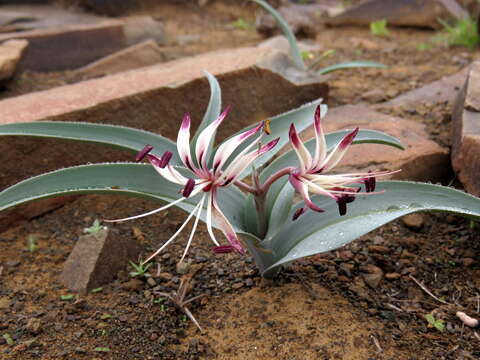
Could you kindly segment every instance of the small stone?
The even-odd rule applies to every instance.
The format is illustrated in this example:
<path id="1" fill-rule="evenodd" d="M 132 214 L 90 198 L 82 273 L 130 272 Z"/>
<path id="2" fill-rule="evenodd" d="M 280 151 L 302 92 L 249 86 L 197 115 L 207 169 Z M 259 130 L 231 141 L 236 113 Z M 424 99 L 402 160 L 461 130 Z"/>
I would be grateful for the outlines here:
<path id="1" fill-rule="evenodd" d="M 76 347 L 74 350 L 76 353 L 81 354 L 85 354 L 87 351 L 84 349 L 80 347 Z"/>
<path id="2" fill-rule="evenodd" d="M 155 287 L 157 284 L 154 278 L 150 277 L 147 280 L 147 284 L 152 287 Z"/>
<path id="3" fill-rule="evenodd" d="M 125 290 L 130 291 L 134 291 L 142 289 L 144 287 L 144 283 L 141 280 L 137 279 L 134 278 L 122 284 L 122 288 Z"/>
<path id="4" fill-rule="evenodd" d="M 238 282 L 240 283 L 236 283 L 232 285 L 232 288 L 235 289 L 239 289 L 243 287 L 244 285 L 244 283 L 242 282 Z"/>
<path id="5" fill-rule="evenodd" d="M 172 280 L 173 276 L 171 273 L 165 272 L 161 272 L 163 273 L 158 274 L 157 278 L 163 281 L 167 282 Z"/>
<path id="6" fill-rule="evenodd" d="M 28 40 L 14 40 L 9 40 L 5 42 L 0 45 L 0 81 L 4 81 L 11 78 L 15 72 L 17 65 L 20 60 L 25 49 L 28 45 Z"/>
<path id="7" fill-rule="evenodd" d="M 409 250 L 404 249 L 399 257 L 403 259 L 408 258 L 415 258 L 416 255 L 413 254 L 408 251 Z"/>
<path id="8" fill-rule="evenodd" d="M 364 280 L 367 285 L 374 289 L 377 288 L 384 275 L 382 269 L 376 266 L 372 265 L 368 265 L 361 270 L 367 272 L 367 273 L 362 274 Z"/>
<path id="9" fill-rule="evenodd" d="M 396 280 L 400 278 L 401 276 L 401 274 L 397 273 L 393 272 L 395 273 L 387 273 L 385 274 L 385 278 L 389 280 Z"/>
<path id="10" fill-rule="evenodd" d="M 181 275 L 188 273 L 188 272 L 190 268 L 190 263 L 185 261 L 180 261 L 182 262 L 178 262 L 176 266 L 176 270 L 178 274 L 183 274 Z"/>
<path id="11" fill-rule="evenodd" d="M 154 341 L 158 339 L 158 334 L 154 332 L 154 333 L 151 334 L 149 338 L 150 341 Z"/>
<path id="12" fill-rule="evenodd" d="M 27 330 L 34 335 L 36 335 L 40 333 L 41 329 L 41 320 L 37 318 L 31 318 L 27 321 L 26 328 Z"/>
<path id="13" fill-rule="evenodd" d="M 377 253 L 385 253 L 389 252 L 389 248 L 385 246 L 377 245 L 371 245 L 373 246 L 369 246 L 368 249 L 370 252 Z"/>
<path id="14" fill-rule="evenodd" d="M 362 100 L 366 101 L 370 103 L 377 103 L 385 101 L 387 99 L 386 95 L 384 91 L 376 88 L 369 91 L 361 95 Z"/>
<path id="15" fill-rule="evenodd" d="M 422 214 L 416 213 L 412 213 L 414 214 L 409 214 L 405 216 L 401 219 L 404 225 L 409 228 L 415 230 L 419 230 L 423 227 L 424 223 L 424 217 Z"/>
<path id="16" fill-rule="evenodd" d="M 5 310 L 9 308 L 11 304 L 11 300 L 7 297 L 0 297 L 0 310 Z"/>
<path id="17" fill-rule="evenodd" d="M 251 278 L 247 278 L 245 281 L 245 285 L 248 287 L 254 286 L 253 285 L 254 283 L 252 279 Z"/>
<path id="18" fill-rule="evenodd" d="M 460 260 L 462 261 L 461 262 L 463 266 L 468 267 L 469 267 L 475 264 L 475 260 L 471 258 L 464 258 Z"/>

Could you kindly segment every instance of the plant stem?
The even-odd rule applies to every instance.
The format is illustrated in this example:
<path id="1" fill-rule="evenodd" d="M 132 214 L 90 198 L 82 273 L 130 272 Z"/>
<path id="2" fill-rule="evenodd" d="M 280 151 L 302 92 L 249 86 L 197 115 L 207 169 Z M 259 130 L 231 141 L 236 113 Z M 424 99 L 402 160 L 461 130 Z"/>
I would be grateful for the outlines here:
<path id="1" fill-rule="evenodd" d="M 271 175 L 259 189 L 259 193 L 267 193 L 270 186 L 276 181 L 280 178 L 292 172 L 295 168 L 293 167 L 288 167 L 283 169 L 282 169 L 275 173 Z"/>
<path id="2" fill-rule="evenodd" d="M 241 189 L 254 195 L 256 195 L 257 191 L 258 191 L 257 188 L 251 186 L 239 180 L 237 181 L 235 181 L 235 185 L 236 185 Z"/>

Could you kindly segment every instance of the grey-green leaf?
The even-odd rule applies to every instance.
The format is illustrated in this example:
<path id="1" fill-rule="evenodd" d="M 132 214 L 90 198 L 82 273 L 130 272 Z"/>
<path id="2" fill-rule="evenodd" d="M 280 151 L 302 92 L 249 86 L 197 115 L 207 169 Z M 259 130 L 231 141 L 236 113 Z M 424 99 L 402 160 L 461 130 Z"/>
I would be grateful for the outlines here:
<path id="1" fill-rule="evenodd" d="M 142 198 L 158 202 L 168 202 L 178 199 L 180 187 L 159 176 L 152 166 L 147 164 L 123 163 L 112 163 L 108 164 L 99 164 L 85 165 L 67 168 L 40 175 L 20 182 L 0 192 L 0 211 L 30 201 L 65 195 L 78 194 L 114 194 L 125 195 Z M 245 196 L 233 186 L 218 190 L 218 201 L 222 210 L 236 229 L 243 230 L 243 208 L 237 204 L 244 204 Z M 192 211 L 194 207 L 198 202 L 200 194 L 178 204 L 178 206 L 188 212 Z M 125 214 L 133 216 L 137 214 Z"/>
<path id="2" fill-rule="evenodd" d="M 301 52 L 297 44 L 297 41 L 295 36 L 288 24 L 279 12 L 276 10 L 266 2 L 262 0 L 250 0 L 256 3 L 262 7 L 273 16 L 281 30 L 284 34 L 288 40 L 292 57 L 295 64 L 300 70 L 306 71 L 307 68 L 303 60 Z"/>
<path id="3" fill-rule="evenodd" d="M 77 122 L 43 121 L 39 122 L 20 123 L 0 125 L 0 135 L 19 136 L 27 136 L 53 138 L 98 143 L 136 153 L 148 144 L 154 146 L 153 154 L 160 155 L 165 151 L 171 151 L 174 155 L 171 163 L 174 165 L 181 163 L 177 153 L 176 144 L 170 140 L 160 135 L 146 131 L 122 126 Z"/>
<path id="4" fill-rule="evenodd" d="M 411 182 L 391 181 L 379 182 L 376 191 L 385 191 L 385 193 L 376 195 L 360 196 L 352 203 L 348 205 L 348 210 L 346 216 L 339 216 L 337 206 L 334 200 L 316 196 L 312 199 L 326 212 L 321 214 L 310 211 L 303 215 L 297 220 L 289 223 L 273 238 L 268 246 L 275 250 L 275 263 L 269 266 L 265 275 L 270 271 L 274 271 L 278 266 L 303 257 L 336 249 L 377 228 L 397 218 L 413 212 L 424 211 L 439 211 L 451 213 L 479 220 L 480 216 L 480 199 L 460 191 L 450 188 L 437 185 Z"/>
<path id="5" fill-rule="evenodd" d="M 210 87 L 210 99 L 206 111 L 202 120 L 197 130 L 191 143 L 192 150 L 194 150 L 199 134 L 210 124 L 217 119 L 221 112 L 221 89 L 219 84 L 216 78 L 210 73 L 205 71 Z M 212 139 L 211 144 L 214 144 L 214 139 Z"/>
<path id="6" fill-rule="evenodd" d="M 370 67 L 377 68 L 386 68 L 388 67 L 384 65 L 376 62 L 370 61 L 364 61 L 358 60 L 360 61 L 351 61 L 340 63 L 335 64 L 321 69 L 316 73 L 321 74 L 326 74 L 334 71 L 352 68 Z"/>

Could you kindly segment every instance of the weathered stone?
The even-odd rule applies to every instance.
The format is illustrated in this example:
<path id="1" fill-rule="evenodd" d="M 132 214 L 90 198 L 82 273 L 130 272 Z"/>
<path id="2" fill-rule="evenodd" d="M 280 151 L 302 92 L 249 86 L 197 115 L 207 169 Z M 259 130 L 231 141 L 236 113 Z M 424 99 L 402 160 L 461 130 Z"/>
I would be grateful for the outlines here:
<path id="1" fill-rule="evenodd" d="M 124 32 L 123 22 L 115 20 L 111 20 L 94 24 L 72 25 L 59 28 L 49 28 L 18 32 L 0 34 L 0 42 L 12 39 L 25 39 L 29 41 L 29 45 L 25 52 L 18 66 L 20 70 L 51 71 L 74 69 L 119 50 L 125 47 L 126 42 Z M 59 56 L 51 56 L 56 53 Z"/>
<path id="2" fill-rule="evenodd" d="M 114 74 L 155 64 L 162 62 L 166 60 L 165 56 L 154 40 L 148 40 L 138 44 L 127 48 L 96 61 L 76 71 L 76 74 L 83 76 L 87 76 L 91 78 Z"/>
<path id="3" fill-rule="evenodd" d="M 28 45 L 28 41 L 24 40 L 10 40 L 0 44 L 0 83 L 5 82 L 3 81 L 10 79 L 14 75 L 17 65 L 20 60 L 25 49 Z"/>
<path id="4" fill-rule="evenodd" d="M 384 109 L 391 108 L 413 108 L 416 106 L 421 104 L 430 105 L 445 103 L 453 104 L 467 77 L 468 71 L 468 67 L 458 73 L 448 76 L 419 88 L 409 91 L 387 102 L 378 105 L 378 108 Z"/>
<path id="5" fill-rule="evenodd" d="M 288 40 L 285 36 L 281 35 L 277 35 L 261 42 L 257 46 L 261 48 L 267 48 L 273 50 L 279 51 L 286 54 L 290 54 L 290 46 Z M 297 44 L 301 52 L 302 51 L 320 51 L 323 47 L 318 43 L 302 41 L 298 41 Z"/>
<path id="6" fill-rule="evenodd" d="M 166 41 L 165 29 L 163 23 L 149 16 L 131 16 L 129 17 L 125 17 L 121 19 L 123 26 L 127 45 L 133 45 L 140 42 L 147 40 L 153 40 L 159 44 L 164 44 Z"/>
<path id="7" fill-rule="evenodd" d="M 452 150 L 452 165 L 459 179 L 465 187 L 467 191 L 477 196 L 480 196 L 480 106 L 477 96 L 480 94 L 480 62 L 473 63 L 468 77 L 457 99 L 452 116 L 453 137 Z"/>
<path id="8" fill-rule="evenodd" d="M 40 333 L 41 331 L 41 326 L 42 324 L 40 319 L 36 318 L 31 318 L 27 321 L 26 328 L 31 334 L 36 335 Z"/>
<path id="9" fill-rule="evenodd" d="M 396 179 L 439 182 L 446 179 L 450 173 L 449 160 L 449 151 L 429 139 L 423 125 L 416 122 L 378 113 L 363 105 L 346 105 L 330 109 L 323 123 L 325 132 L 331 132 L 343 129 L 351 129 L 355 128 L 376 130 L 384 132 L 398 138 L 406 148 L 404 151 L 383 145 L 373 144 L 364 144 L 352 146 L 338 166 L 338 172 L 354 170 L 387 170 L 391 171 L 401 169 L 401 172 L 395 173 L 392 177 Z M 302 137 L 307 138 L 312 138 L 314 134 L 313 129 L 309 129 Z"/>
<path id="10" fill-rule="evenodd" d="M 362 269 L 363 273 L 362 276 L 364 280 L 367 285 L 374 289 L 377 288 L 383 278 L 384 274 L 381 268 L 378 267 L 371 264 L 369 264 Z"/>
<path id="11" fill-rule="evenodd" d="M 129 260 L 137 260 L 141 248 L 133 237 L 124 237 L 120 236 L 112 229 L 102 229 L 97 234 L 80 236 L 74 248 L 65 263 L 60 279 L 63 284 L 72 291 L 86 293 L 92 289 L 108 283 L 113 280 L 118 271 L 124 269 Z"/>
<path id="12" fill-rule="evenodd" d="M 442 26 L 437 19 L 461 18 L 466 15 L 465 11 L 453 0 L 370 0 L 349 8 L 342 13 L 327 20 L 326 23 L 330 25 L 368 25 L 373 21 L 385 19 L 392 25 L 425 27 L 438 28 Z"/>

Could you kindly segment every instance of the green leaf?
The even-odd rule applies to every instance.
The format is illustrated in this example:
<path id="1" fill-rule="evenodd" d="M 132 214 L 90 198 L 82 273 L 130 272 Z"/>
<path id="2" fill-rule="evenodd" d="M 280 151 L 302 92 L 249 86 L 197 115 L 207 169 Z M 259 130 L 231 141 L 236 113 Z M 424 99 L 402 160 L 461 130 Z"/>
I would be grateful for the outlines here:
<path id="1" fill-rule="evenodd" d="M 0 211 L 29 201 L 64 195 L 79 194 L 116 194 L 137 197 L 158 202 L 170 202 L 179 198 L 180 186 L 172 183 L 160 176 L 150 164 L 121 163 L 113 163 L 111 164 L 95 164 L 72 167 L 51 172 L 25 180 L 6 189 L 0 193 Z M 218 201 L 222 210 L 236 229 L 243 230 L 242 221 L 242 206 L 237 206 L 244 203 L 245 195 L 232 185 L 218 190 Z M 189 198 L 177 205 L 187 212 L 192 211 L 202 194 Z"/>
<path id="2" fill-rule="evenodd" d="M 267 196 L 267 204 L 269 221 L 268 226 L 267 239 L 280 230 L 285 222 L 288 218 L 295 192 L 288 182 L 286 177 L 277 181 L 271 186 Z M 402 145 L 396 138 L 378 131 L 370 130 L 360 130 L 352 144 L 372 143 L 388 145 L 402 149 Z M 271 175 L 277 171 L 298 162 L 296 154 L 293 150 L 284 154 L 271 163 L 261 174 L 260 179 L 263 182 Z M 344 130 L 326 134 L 326 144 L 328 152 L 334 148 L 350 130 Z M 315 150 L 315 139 L 311 139 L 305 143 L 306 147 L 312 154 Z"/>
<path id="3" fill-rule="evenodd" d="M 147 143 L 155 147 L 151 154 L 161 155 L 165 151 L 170 151 L 174 154 L 171 161 L 171 165 L 182 164 L 177 154 L 176 144 L 170 140 L 160 135 L 146 131 L 122 126 L 76 122 L 46 121 L 32 122 L 0 125 L 0 135 L 19 136 L 27 136 L 53 138 L 97 143 L 106 145 L 135 153 L 142 149 Z"/>
<path id="4" fill-rule="evenodd" d="M 94 351 L 99 352 L 110 352 L 111 350 L 110 348 L 106 347 L 95 347 Z"/>
<path id="5" fill-rule="evenodd" d="M 274 148 L 257 159 L 254 164 L 257 169 L 268 161 L 289 142 L 288 131 L 291 124 L 294 123 L 299 133 L 312 124 L 315 109 L 322 101 L 322 99 L 317 99 L 298 108 L 270 118 L 270 123 L 271 133 L 263 137 L 262 143 L 265 144 L 274 139 L 279 137 L 280 139 L 278 143 Z M 238 154 L 255 139 L 249 139 L 236 149 L 230 158 L 230 163 Z M 252 169 L 248 167 L 242 175 L 242 178 L 247 176 L 251 173 Z M 233 136 L 259 125 L 255 124 L 236 133 Z M 322 115 L 326 115 L 327 105 L 321 105 L 322 109 Z"/>
<path id="6" fill-rule="evenodd" d="M 450 188 L 437 185 L 410 182 L 392 181 L 379 182 L 376 191 L 385 191 L 384 194 L 360 196 L 352 203 L 348 205 L 348 210 L 346 216 L 339 216 L 336 202 L 328 198 L 316 196 L 312 199 L 326 212 L 321 214 L 311 211 L 301 216 L 298 220 L 289 222 L 272 238 L 268 247 L 275 251 L 275 263 L 269 266 L 265 275 L 268 276 L 268 272 L 286 263 L 303 257 L 336 249 L 379 227 L 397 218 L 413 212 L 424 211 L 438 211 L 447 212 L 475 219 L 480 219 L 480 199 L 460 191 Z"/>
<path id="7" fill-rule="evenodd" d="M 378 68 L 386 68 L 388 67 L 384 65 L 376 62 L 370 61 L 363 61 L 360 60 L 356 61 L 351 61 L 340 63 L 335 64 L 321 69 L 318 72 L 318 74 L 326 74 L 330 72 L 351 68 L 371 67 Z"/>
<path id="8" fill-rule="evenodd" d="M 298 46 L 296 38 L 294 34 L 285 20 L 280 13 L 263 0 L 251 0 L 262 7 L 273 16 L 281 30 L 284 34 L 288 40 L 292 57 L 295 64 L 300 70 L 306 71 L 307 68 L 303 60 L 301 52 Z"/>
<path id="9" fill-rule="evenodd" d="M 216 78 L 210 73 L 205 71 L 210 87 L 210 99 L 206 111 L 202 120 L 191 142 L 191 149 L 195 152 L 195 147 L 199 134 L 210 124 L 217 119 L 221 112 L 221 89 L 219 84 Z M 214 138 L 211 143 L 212 145 L 214 142 Z"/>
<path id="10" fill-rule="evenodd" d="M 66 294 L 68 295 L 61 295 L 60 298 L 61 300 L 66 301 L 74 300 L 75 299 L 75 295 L 71 294 Z"/>

